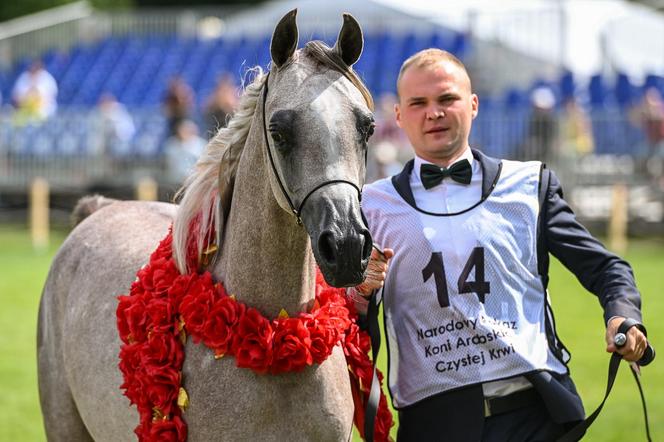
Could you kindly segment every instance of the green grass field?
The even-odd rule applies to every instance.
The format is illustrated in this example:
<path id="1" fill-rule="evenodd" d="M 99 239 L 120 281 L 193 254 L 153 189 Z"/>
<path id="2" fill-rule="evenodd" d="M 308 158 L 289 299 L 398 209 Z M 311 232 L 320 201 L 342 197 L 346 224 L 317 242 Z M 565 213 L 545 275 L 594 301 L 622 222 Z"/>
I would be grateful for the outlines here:
<path id="1" fill-rule="evenodd" d="M 0 441 L 17 441 L 24 442 L 45 440 L 39 408 L 36 374 L 36 321 L 40 294 L 52 258 L 64 234 L 53 232 L 49 251 L 33 252 L 27 231 L 21 227 L 0 225 L 0 302 L 4 306 L 0 311 L 0 408 Z M 571 275 L 556 262 L 552 264 L 550 290 L 560 336 L 572 353 L 571 371 L 588 411 L 593 411 L 602 399 L 606 383 L 606 373 L 609 357 L 604 351 L 602 314 L 596 299 L 585 291 Z M 637 388 L 624 363 L 613 391 L 601 414 L 584 439 L 590 441 L 606 441 L 645 440 L 643 418 Z M 664 322 L 657 315 L 664 311 L 664 300 L 660 296 L 664 274 L 664 242 L 659 240 L 632 242 L 626 257 L 633 265 L 639 286 L 643 294 L 644 318 L 652 342 L 661 348 L 664 341 Z M 645 369 L 642 379 L 648 404 L 653 441 L 664 440 L 664 356 L 660 356 L 653 364 Z M 384 350 L 379 365 L 385 366 Z"/>

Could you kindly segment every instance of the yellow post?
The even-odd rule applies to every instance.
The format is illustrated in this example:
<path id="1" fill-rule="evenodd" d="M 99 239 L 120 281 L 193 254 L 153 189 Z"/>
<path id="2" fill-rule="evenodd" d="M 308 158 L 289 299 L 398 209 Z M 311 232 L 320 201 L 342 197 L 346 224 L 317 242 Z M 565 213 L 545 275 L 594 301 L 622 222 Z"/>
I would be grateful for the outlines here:
<path id="1" fill-rule="evenodd" d="M 33 180 L 31 184 L 30 195 L 30 224 L 33 247 L 38 250 L 43 250 L 47 248 L 49 243 L 49 183 L 43 178 L 38 177 Z"/>
<path id="2" fill-rule="evenodd" d="M 142 177 L 138 183 L 136 189 L 136 197 L 138 200 L 151 201 L 156 201 L 158 198 L 158 185 L 156 181 L 151 177 Z"/>
<path id="3" fill-rule="evenodd" d="M 625 253 L 628 243 L 627 235 L 628 215 L 628 190 L 626 185 L 622 183 L 618 183 L 613 186 L 612 190 L 611 209 L 608 227 L 609 248 L 619 254 Z"/>

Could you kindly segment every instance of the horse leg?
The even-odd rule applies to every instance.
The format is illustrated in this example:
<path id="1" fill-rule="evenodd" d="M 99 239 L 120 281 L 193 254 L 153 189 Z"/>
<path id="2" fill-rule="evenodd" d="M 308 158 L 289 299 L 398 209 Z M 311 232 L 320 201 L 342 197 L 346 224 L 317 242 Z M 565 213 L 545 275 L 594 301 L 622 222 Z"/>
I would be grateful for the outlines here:
<path id="1" fill-rule="evenodd" d="M 38 349 L 38 375 L 40 400 L 46 436 L 49 442 L 82 442 L 93 441 L 80 416 L 67 382 L 61 344 L 62 340 L 58 322 L 55 317 L 53 298 L 49 296 L 48 285 L 42 296 L 39 312 L 37 345 Z"/>

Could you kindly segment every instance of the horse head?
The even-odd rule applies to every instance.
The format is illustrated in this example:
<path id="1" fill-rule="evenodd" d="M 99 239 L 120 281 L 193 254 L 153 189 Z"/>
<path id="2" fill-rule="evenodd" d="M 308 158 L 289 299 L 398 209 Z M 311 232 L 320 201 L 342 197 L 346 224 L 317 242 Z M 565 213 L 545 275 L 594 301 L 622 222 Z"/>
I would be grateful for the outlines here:
<path id="1" fill-rule="evenodd" d="M 297 50 L 298 32 L 294 10 L 284 16 L 276 27 L 271 42 L 272 69 L 265 84 L 262 108 L 263 128 L 267 151 L 266 159 L 269 163 L 271 187 L 280 207 L 294 214 L 294 221 L 302 224 L 308 233 L 315 258 L 327 282 L 336 287 L 357 285 L 363 280 L 372 246 L 372 239 L 363 221 L 360 208 L 361 189 L 365 178 L 367 141 L 373 131 L 372 99 L 369 93 L 351 68 L 362 52 L 363 38 L 359 24 L 352 16 L 344 13 L 344 22 L 335 45 L 332 49 L 320 42 L 309 42 L 302 50 Z"/>

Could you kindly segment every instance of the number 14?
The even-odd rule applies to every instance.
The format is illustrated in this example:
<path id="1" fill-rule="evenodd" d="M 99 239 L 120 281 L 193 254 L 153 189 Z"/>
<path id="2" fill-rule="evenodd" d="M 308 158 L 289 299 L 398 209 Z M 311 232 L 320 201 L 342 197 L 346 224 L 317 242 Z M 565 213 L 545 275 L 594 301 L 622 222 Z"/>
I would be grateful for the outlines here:
<path id="1" fill-rule="evenodd" d="M 471 253 L 458 279 L 458 293 L 476 293 L 480 302 L 484 303 L 486 294 L 490 293 L 490 283 L 485 281 L 484 266 L 484 247 L 475 247 Z M 429 262 L 422 271 L 423 281 L 425 282 L 433 275 L 439 304 L 442 308 L 450 307 L 449 298 L 442 252 L 433 252 Z M 475 269 L 475 281 L 468 281 L 469 274 L 474 267 Z"/>

